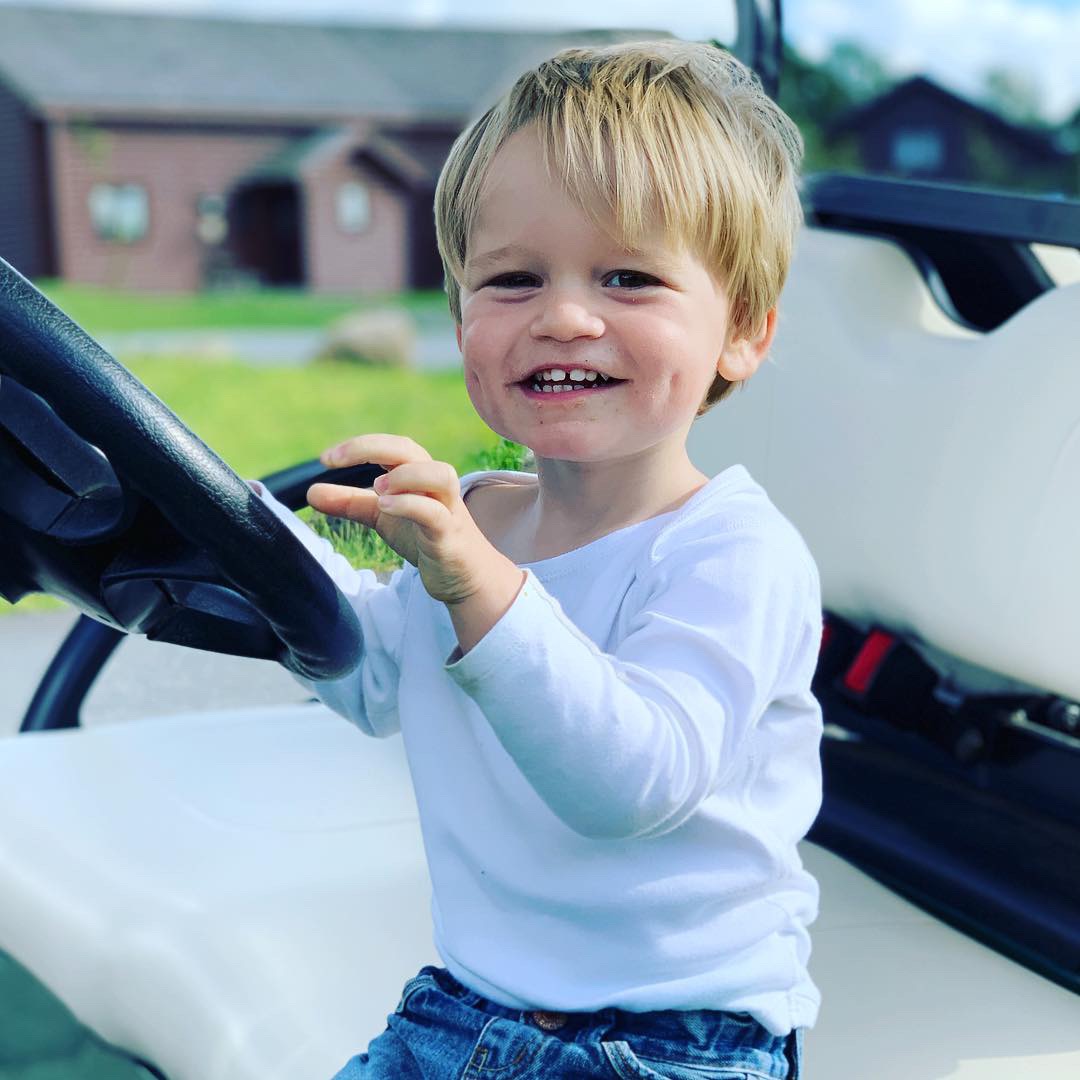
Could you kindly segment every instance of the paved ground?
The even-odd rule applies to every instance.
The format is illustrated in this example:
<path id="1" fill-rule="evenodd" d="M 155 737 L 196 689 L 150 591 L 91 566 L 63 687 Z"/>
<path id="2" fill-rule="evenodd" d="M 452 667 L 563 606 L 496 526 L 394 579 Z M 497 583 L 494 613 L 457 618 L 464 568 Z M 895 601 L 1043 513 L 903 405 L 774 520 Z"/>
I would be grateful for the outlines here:
<path id="1" fill-rule="evenodd" d="M 91 689 L 82 714 L 85 726 L 136 720 L 141 717 L 217 708 L 304 701 L 309 695 L 281 667 L 268 662 L 205 653 L 132 637 L 122 642 Z M 76 620 L 73 612 L 10 614 L 0 619 L 0 736 L 15 734 L 35 689 L 53 654 Z"/>
<path id="2" fill-rule="evenodd" d="M 66 612 L 43 614 L 10 614 L 0 619 L 0 736 L 15 731 L 34 690 L 54 651 L 74 621 L 74 616 Z"/>
<path id="3" fill-rule="evenodd" d="M 114 356 L 163 355 L 183 354 L 214 359 L 235 359 L 258 366 L 294 366 L 308 362 L 316 353 L 324 337 L 322 329 L 229 329 L 140 331 L 106 335 L 99 339 L 102 346 Z M 436 370 L 455 366 L 461 362 L 450 316 L 444 321 L 432 321 L 419 326 L 414 364 L 418 370 Z"/>

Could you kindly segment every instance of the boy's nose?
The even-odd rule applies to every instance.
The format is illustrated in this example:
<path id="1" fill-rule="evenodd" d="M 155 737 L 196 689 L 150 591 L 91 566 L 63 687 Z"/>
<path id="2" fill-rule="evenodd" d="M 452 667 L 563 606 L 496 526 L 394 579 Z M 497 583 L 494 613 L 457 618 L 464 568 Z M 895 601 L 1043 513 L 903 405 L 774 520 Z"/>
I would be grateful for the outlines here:
<path id="1" fill-rule="evenodd" d="M 579 299 L 566 296 L 552 297 L 543 307 L 532 324 L 531 331 L 533 337 L 567 341 L 583 337 L 600 337 L 604 331 L 603 320 L 591 313 L 585 304 Z"/>

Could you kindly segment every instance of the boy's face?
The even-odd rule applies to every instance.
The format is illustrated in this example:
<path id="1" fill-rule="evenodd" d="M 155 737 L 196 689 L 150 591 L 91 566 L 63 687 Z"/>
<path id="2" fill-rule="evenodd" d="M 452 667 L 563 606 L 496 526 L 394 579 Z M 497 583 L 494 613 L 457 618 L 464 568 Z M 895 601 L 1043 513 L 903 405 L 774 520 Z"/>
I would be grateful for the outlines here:
<path id="1" fill-rule="evenodd" d="M 469 246 L 462 289 L 462 320 L 458 332 L 469 395 L 479 414 L 495 432 L 530 447 L 539 458 L 579 461 L 604 461 L 684 447 L 687 432 L 717 372 L 735 382 L 750 376 L 764 357 L 771 335 L 728 343 L 729 305 L 723 288 L 696 256 L 658 236 L 631 253 L 593 222 L 545 172 L 538 136 L 528 127 L 510 137 L 492 162 Z"/>

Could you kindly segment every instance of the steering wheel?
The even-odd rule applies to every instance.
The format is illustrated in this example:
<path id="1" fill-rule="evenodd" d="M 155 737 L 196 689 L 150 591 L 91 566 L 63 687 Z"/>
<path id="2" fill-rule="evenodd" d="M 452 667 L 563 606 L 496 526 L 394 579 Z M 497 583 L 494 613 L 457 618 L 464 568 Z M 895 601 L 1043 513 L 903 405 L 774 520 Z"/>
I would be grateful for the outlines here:
<path id="1" fill-rule="evenodd" d="M 359 623 L 347 600 L 301 544 L 235 473 L 139 381 L 5 261 L 0 258 L 0 594 L 12 602 L 36 590 L 59 595 L 95 619 L 130 633 L 213 651 L 276 660 L 295 673 L 313 679 L 339 678 L 356 665 L 361 643 Z M 381 469 L 366 467 L 368 484 Z"/>

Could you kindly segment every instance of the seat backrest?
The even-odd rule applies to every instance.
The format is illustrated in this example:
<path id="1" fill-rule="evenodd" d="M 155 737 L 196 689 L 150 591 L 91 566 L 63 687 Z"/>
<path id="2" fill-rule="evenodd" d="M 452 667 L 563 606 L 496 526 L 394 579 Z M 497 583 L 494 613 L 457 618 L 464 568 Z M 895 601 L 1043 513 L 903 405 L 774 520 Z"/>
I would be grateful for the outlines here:
<path id="1" fill-rule="evenodd" d="M 970 663 L 1066 696 L 1080 697 L 1080 667 L 1075 656 L 1080 631 L 1080 338 L 1080 283 L 1059 287 L 1041 296 L 991 333 L 978 333 L 960 327 L 941 311 L 909 256 L 890 241 L 806 228 L 781 302 L 778 335 L 771 360 L 739 391 L 696 423 L 690 439 L 691 457 L 710 475 L 736 460 L 744 463 L 803 534 L 820 567 L 825 607 L 858 622 L 886 624 Z"/>

